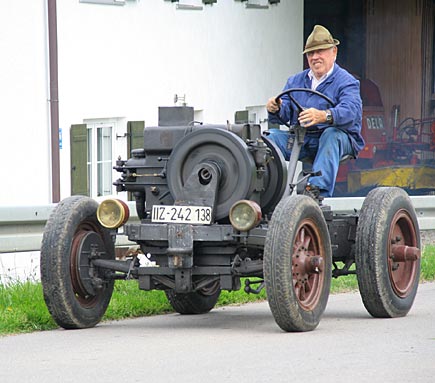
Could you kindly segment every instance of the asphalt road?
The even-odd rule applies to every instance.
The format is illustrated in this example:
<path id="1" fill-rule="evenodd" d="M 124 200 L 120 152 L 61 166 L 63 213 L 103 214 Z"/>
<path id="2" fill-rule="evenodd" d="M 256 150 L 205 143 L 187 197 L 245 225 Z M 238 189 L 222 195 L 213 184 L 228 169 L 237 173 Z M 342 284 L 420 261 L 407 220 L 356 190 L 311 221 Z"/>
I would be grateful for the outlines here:
<path id="1" fill-rule="evenodd" d="M 395 319 L 373 319 L 366 312 L 358 293 L 331 295 L 324 317 L 316 330 L 308 333 L 284 333 L 276 325 L 266 302 L 217 309 L 206 315 L 195 316 L 167 315 L 114 322 L 105 322 L 92 329 L 70 331 L 60 330 L 5 337 L 0 338 L 0 382 L 57 382 L 167 382 L 236 382 L 240 383 L 249 382 L 384 382 L 435 382 L 435 283 L 420 285 L 415 303 L 407 317 Z"/>

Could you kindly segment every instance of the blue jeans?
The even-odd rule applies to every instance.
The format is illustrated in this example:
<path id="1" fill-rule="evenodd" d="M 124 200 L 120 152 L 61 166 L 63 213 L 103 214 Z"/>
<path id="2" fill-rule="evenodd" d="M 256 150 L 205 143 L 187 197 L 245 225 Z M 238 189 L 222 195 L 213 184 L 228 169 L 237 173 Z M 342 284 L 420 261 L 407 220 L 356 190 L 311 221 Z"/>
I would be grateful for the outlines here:
<path id="1" fill-rule="evenodd" d="M 343 131 L 333 127 L 329 127 L 324 130 L 320 137 L 308 134 L 306 134 L 299 158 L 301 160 L 308 158 L 314 160 L 312 168 L 313 172 L 321 171 L 322 175 L 309 178 L 309 183 L 318 187 L 322 196 L 329 197 L 333 195 L 340 159 L 347 155 L 355 155 L 348 135 Z M 268 138 L 276 144 L 282 152 L 288 162 L 292 150 L 287 148 L 289 133 L 278 129 L 271 129 Z"/>

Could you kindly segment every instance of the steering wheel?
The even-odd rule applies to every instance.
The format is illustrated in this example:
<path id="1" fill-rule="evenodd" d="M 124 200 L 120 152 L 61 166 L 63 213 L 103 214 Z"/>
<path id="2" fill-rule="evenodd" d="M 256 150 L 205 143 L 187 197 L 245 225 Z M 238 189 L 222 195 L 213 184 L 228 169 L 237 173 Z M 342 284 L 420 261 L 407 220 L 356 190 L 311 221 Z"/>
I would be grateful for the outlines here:
<path id="1" fill-rule="evenodd" d="M 278 95 L 274 100 L 278 103 L 282 96 L 287 95 L 296 107 L 295 110 L 299 115 L 302 111 L 307 108 L 302 107 L 298 101 L 290 93 L 297 92 L 302 92 L 311 93 L 316 95 L 322 98 L 328 102 L 334 108 L 336 105 L 331 99 L 322 93 L 308 88 L 291 88 L 284 91 Z M 290 128 L 289 122 L 283 121 L 279 115 L 279 111 L 275 113 L 278 120 L 284 125 Z"/>

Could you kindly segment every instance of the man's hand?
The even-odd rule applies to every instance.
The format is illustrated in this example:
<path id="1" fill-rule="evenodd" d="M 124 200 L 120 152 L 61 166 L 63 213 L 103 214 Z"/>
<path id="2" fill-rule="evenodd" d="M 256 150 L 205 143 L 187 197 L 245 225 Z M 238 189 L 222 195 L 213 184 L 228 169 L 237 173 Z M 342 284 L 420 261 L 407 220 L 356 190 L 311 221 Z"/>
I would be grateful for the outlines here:
<path id="1" fill-rule="evenodd" d="M 326 111 L 322 110 L 319 110 L 315 108 L 310 108 L 302 111 L 299 115 L 298 120 L 302 127 L 310 127 L 317 124 L 326 122 Z"/>
<path id="2" fill-rule="evenodd" d="M 269 113 L 277 113 L 279 110 L 282 103 L 281 99 L 278 99 L 278 102 L 275 101 L 277 100 L 273 97 L 267 101 L 266 107 Z"/>

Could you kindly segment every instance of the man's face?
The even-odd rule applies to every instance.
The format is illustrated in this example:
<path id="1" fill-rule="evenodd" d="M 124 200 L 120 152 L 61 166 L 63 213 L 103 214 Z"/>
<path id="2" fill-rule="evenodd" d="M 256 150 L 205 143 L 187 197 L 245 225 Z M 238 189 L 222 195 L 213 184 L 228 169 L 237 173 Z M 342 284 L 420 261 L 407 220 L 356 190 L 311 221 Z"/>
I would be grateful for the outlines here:
<path id="1" fill-rule="evenodd" d="M 312 70 L 316 78 L 319 78 L 326 74 L 333 66 L 336 58 L 337 51 L 337 47 L 333 46 L 335 47 L 325 49 L 321 49 L 313 51 L 306 53 L 306 55 L 310 69 Z"/>

